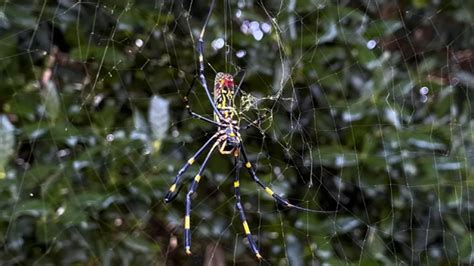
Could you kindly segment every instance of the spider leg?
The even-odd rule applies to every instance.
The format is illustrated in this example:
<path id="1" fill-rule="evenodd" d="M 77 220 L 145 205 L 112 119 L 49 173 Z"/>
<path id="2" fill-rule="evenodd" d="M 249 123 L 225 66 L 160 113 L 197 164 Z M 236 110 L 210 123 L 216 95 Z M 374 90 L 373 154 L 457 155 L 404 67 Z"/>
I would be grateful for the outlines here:
<path id="1" fill-rule="evenodd" d="M 266 119 L 266 113 L 264 113 L 264 114 L 255 120 L 246 125 L 247 126 L 242 127 L 241 131 L 242 130 L 246 130 L 253 126 L 256 127 L 257 127 L 257 124 L 263 120 L 265 117 Z"/>
<path id="2" fill-rule="evenodd" d="M 302 207 L 292 204 L 286 199 L 277 194 L 270 188 L 259 179 L 254 170 L 248 158 L 243 146 L 242 142 L 240 148 L 245 162 L 245 166 L 247 169 L 252 178 L 268 195 L 272 196 L 277 203 L 285 207 L 311 212 L 318 213 L 334 213 L 331 211 L 321 211 Z"/>
<path id="3" fill-rule="evenodd" d="M 191 248 L 191 238 L 190 225 L 191 203 L 191 197 L 196 191 L 203 172 L 212 153 L 216 147 L 220 144 L 220 140 L 217 140 L 211 148 L 204 160 L 200 168 L 198 174 L 194 178 L 190 187 L 186 195 L 185 206 L 184 232 L 185 251 L 188 256 L 192 254 L 190 250 Z"/>
<path id="4" fill-rule="evenodd" d="M 199 67 L 199 75 L 201 83 L 205 90 L 208 99 L 215 113 L 220 119 L 224 120 L 223 116 L 219 111 L 211 95 L 207 85 L 206 79 L 204 73 L 204 43 L 203 39 L 207 25 L 215 5 L 215 0 L 212 0 L 209 11 L 199 37 L 198 44 Z"/>
<path id="5" fill-rule="evenodd" d="M 181 177 L 188 168 L 194 163 L 196 159 L 206 148 L 219 134 L 220 133 L 216 133 L 210 138 L 206 141 L 206 142 L 186 163 L 178 172 L 168 192 L 165 197 L 165 202 L 168 203 L 175 199 L 179 192 L 182 186 L 181 183 Z"/>
<path id="6" fill-rule="evenodd" d="M 245 233 L 252 251 L 259 260 L 263 259 L 259 252 L 258 248 L 252 236 L 247 222 L 246 219 L 243 207 L 241 203 L 240 188 L 240 184 L 239 173 L 241 166 L 239 162 L 238 161 L 238 157 L 240 156 L 236 156 L 234 165 L 235 170 L 234 187 L 234 191 L 236 199 L 236 208 L 239 212 L 239 215 L 242 222 Z"/>
<path id="7" fill-rule="evenodd" d="M 186 94 L 183 98 L 183 101 L 188 112 L 191 117 L 202 120 L 214 125 L 222 127 L 225 126 L 225 125 L 213 120 L 198 114 L 192 111 L 189 102 L 189 95 L 193 89 L 196 78 L 197 77 L 194 77 L 191 83 L 191 85 Z"/>

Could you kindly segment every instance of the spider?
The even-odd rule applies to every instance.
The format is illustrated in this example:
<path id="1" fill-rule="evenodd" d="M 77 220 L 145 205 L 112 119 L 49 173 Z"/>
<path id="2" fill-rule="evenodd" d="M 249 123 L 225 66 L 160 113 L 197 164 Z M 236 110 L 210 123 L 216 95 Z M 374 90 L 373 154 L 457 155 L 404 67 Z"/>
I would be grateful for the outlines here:
<path id="1" fill-rule="evenodd" d="M 199 76 L 200 82 L 206 93 L 208 99 L 213 109 L 214 119 L 207 118 L 192 111 L 189 105 L 188 98 L 194 84 L 194 79 L 187 93 L 183 98 L 190 116 L 207 122 L 217 127 L 216 133 L 211 136 L 185 164 L 178 172 L 169 190 L 165 196 L 165 202 L 168 203 L 175 199 L 182 186 L 182 176 L 185 172 L 203 152 L 208 146 L 212 145 L 201 165 L 197 174 L 194 178 L 185 198 L 184 241 L 185 251 L 187 255 L 191 255 L 191 234 L 190 229 L 191 197 L 196 191 L 203 172 L 212 153 L 217 148 L 220 154 L 233 156 L 235 168 L 234 189 L 236 201 L 236 206 L 251 250 L 259 261 L 263 259 L 249 229 L 244 210 L 241 201 L 239 171 L 242 165 L 238 163 L 242 155 L 245 167 L 255 183 L 257 184 L 281 206 L 307 211 L 316 212 L 320 211 L 305 208 L 291 204 L 288 200 L 273 192 L 274 191 L 258 178 L 253 167 L 246 154 L 240 133 L 240 131 L 254 125 L 260 120 L 258 119 L 250 123 L 245 127 L 241 128 L 239 119 L 234 102 L 245 76 L 245 72 L 238 86 L 234 83 L 234 78 L 231 74 L 220 72 L 216 74 L 214 82 L 213 99 L 209 91 L 204 73 L 204 33 L 214 6 L 215 0 L 213 0 L 211 4 L 209 12 L 200 33 L 197 50 L 199 58 Z"/>

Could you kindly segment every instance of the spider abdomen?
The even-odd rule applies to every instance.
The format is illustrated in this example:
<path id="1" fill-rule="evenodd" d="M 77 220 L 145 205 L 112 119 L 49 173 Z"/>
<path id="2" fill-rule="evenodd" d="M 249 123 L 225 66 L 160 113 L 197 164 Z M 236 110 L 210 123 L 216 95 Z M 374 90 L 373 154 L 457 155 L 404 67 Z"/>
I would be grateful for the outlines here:
<path id="1" fill-rule="evenodd" d="M 226 73 L 220 72 L 216 74 L 214 85 L 214 101 L 216 105 L 218 110 L 224 119 L 231 121 L 235 112 L 234 101 L 234 86 L 233 75 Z M 219 121 L 222 119 L 216 113 L 213 118 L 217 121 Z"/>

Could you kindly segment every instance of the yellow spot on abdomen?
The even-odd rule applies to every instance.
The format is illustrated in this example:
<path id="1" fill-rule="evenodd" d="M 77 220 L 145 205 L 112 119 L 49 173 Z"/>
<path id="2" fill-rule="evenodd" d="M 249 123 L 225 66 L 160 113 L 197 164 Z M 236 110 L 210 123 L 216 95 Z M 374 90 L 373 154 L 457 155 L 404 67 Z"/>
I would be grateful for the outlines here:
<path id="1" fill-rule="evenodd" d="M 251 164 L 252 163 L 248 162 L 245 164 L 246 168 L 251 168 Z"/>
<path id="2" fill-rule="evenodd" d="M 239 187 L 240 184 L 239 181 L 234 181 L 234 186 L 235 188 Z"/>

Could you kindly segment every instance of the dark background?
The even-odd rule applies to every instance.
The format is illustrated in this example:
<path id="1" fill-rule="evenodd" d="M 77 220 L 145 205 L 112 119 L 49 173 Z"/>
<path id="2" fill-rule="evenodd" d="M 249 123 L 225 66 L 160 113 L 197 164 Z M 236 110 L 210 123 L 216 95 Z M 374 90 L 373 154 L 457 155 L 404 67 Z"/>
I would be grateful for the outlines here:
<path id="1" fill-rule="evenodd" d="M 247 73 L 242 83 L 241 124 L 265 115 L 261 124 L 242 133 L 246 148 L 260 178 L 295 204 L 329 213 L 312 213 L 280 208 L 241 170 L 242 195 L 249 225 L 265 259 L 275 265 L 407 264 L 420 265 L 472 264 L 473 254 L 473 149 L 472 91 L 474 87 L 474 1 L 413 0 L 409 1 L 313 1 L 218 1 L 206 29 L 205 42 L 206 79 L 212 87 L 215 72 Z M 181 99 L 197 72 L 196 41 L 209 9 L 209 2 L 201 1 L 9 1 L 0 4 L 0 222 L 0 265 L 144 265 L 259 264 L 247 246 L 240 220 L 234 210 L 232 159 L 216 154 L 212 157 L 193 201 L 192 228 L 194 257 L 185 257 L 183 245 L 184 190 L 171 205 L 162 200 L 178 170 L 215 130 L 213 126 L 190 118 Z M 190 98 L 193 110 L 212 118 L 212 110 L 198 81 Z M 258 41 L 249 29 L 253 20 L 256 33 L 269 25 L 271 30 Z M 212 42 L 221 37 L 225 42 L 223 49 L 214 49 Z M 198 171 L 198 163 L 183 176 L 188 180 Z"/>

